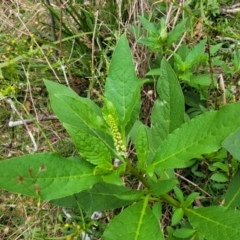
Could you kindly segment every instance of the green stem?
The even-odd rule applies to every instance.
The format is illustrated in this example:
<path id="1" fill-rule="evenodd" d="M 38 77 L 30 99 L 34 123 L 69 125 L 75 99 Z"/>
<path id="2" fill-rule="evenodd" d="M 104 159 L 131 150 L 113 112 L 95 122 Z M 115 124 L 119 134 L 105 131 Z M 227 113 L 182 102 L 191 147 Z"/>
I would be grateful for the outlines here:
<path id="1" fill-rule="evenodd" d="M 132 165 L 129 160 L 130 159 L 125 159 L 126 163 L 127 163 L 127 167 L 132 174 L 143 183 L 143 185 L 149 189 L 151 188 L 151 184 L 143 177 L 144 176 L 140 174 L 139 171 L 136 170 Z"/>
<path id="2" fill-rule="evenodd" d="M 167 194 L 165 194 L 161 196 L 161 198 L 172 205 L 177 208 L 181 207 L 181 206 L 180 202 L 179 202 Z"/>
<path id="3" fill-rule="evenodd" d="M 151 185 L 148 180 L 144 178 L 143 175 L 141 175 L 137 169 L 133 167 L 129 160 L 130 159 L 125 159 L 126 163 L 127 163 L 127 167 L 132 174 L 143 183 L 143 185 L 149 189 L 151 188 Z M 160 197 L 164 200 L 174 206 L 178 208 L 181 206 L 180 202 L 177 201 L 173 198 L 167 194 L 164 194 Z"/>

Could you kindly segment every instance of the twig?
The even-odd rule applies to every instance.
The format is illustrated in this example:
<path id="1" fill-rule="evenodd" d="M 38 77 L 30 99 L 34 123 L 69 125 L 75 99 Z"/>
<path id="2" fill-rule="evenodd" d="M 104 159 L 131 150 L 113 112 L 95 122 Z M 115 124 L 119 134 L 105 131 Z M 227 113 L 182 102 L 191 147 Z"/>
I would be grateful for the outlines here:
<path id="1" fill-rule="evenodd" d="M 65 209 L 67 208 L 62 208 L 62 211 L 68 220 L 71 220 L 72 219 L 72 215 Z"/>
<path id="2" fill-rule="evenodd" d="M 220 9 L 221 13 L 225 14 L 228 13 L 236 13 L 240 12 L 240 8 L 222 8 Z"/>
<path id="3" fill-rule="evenodd" d="M 221 91 L 222 95 L 223 106 L 224 105 L 228 104 L 227 103 L 226 98 L 225 86 L 223 76 L 222 74 L 219 74 L 219 87 Z"/>
<path id="4" fill-rule="evenodd" d="M 182 44 L 183 40 L 184 40 L 187 33 L 186 31 L 181 38 L 178 44 L 177 45 L 174 50 L 167 59 L 168 62 L 170 59 L 179 48 Z"/>
<path id="5" fill-rule="evenodd" d="M 228 163 L 229 177 L 228 175 L 229 179 L 229 183 L 231 181 L 233 173 L 232 164 L 232 158 L 233 158 L 231 154 L 228 152 L 227 153 L 227 159 Z"/>
<path id="6" fill-rule="evenodd" d="M 37 122 L 38 121 L 38 117 L 36 108 L 34 102 L 32 94 L 31 85 L 29 79 L 29 74 L 25 69 L 24 65 L 22 64 L 21 64 L 24 71 L 26 77 L 27 83 L 28 88 L 30 97 L 32 104 L 33 108 L 36 118 Z"/>
<path id="7" fill-rule="evenodd" d="M 206 194 L 207 196 L 212 197 L 212 196 L 201 188 L 196 184 L 189 180 L 177 173 L 175 173 L 177 176 L 186 181 L 192 185 L 197 188 L 202 192 Z"/>
<path id="8" fill-rule="evenodd" d="M 219 87 L 222 93 L 222 97 L 223 105 L 226 105 L 227 103 L 226 98 L 226 94 L 224 81 L 223 76 L 221 73 L 219 76 Z M 232 156 L 228 151 L 227 153 L 228 169 L 229 173 L 228 171 L 229 182 L 231 181 L 233 172 L 232 167 Z"/>
<path id="9" fill-rule="evenodd" d="M 70 87 L 70 85 L 67 77 L 66 70 L 66 65 L 64 65 L 63 61 L 60 66 L 64 76 L 65 81 L 67 86 Z"/>
<path id="10" fill-rule="evenodd" d="M 240 45 L 240 41 L 238 41 L 235 39 L 230 37 L 226 37 L 216 36 L 217 39 L 222 40 L 230 41 L 235 43 L 236 41 L 238 45 Z"/>
<path id="11" fill-rule="evenodd" d="M 55 116 L 41 116 L 43 117 L 38 117 L 38 119 L 34 118 L 35 119 L 26 119 L 13 121 L 9 121 L 8 126 L 11 127 L 19 126 L 25 124 L 23 123 L 27 124 L 31 123 L 35 121 L 44 121 L 53 120 L 57 120 L 59 119 Z"/>
<path id="12" fill-rule="evenodd" d="M 166 15 L 166 24 L 168 24 L 170 20 L 170 18 L 173 14 L 172 13 L 173 3 L 170 3 L 170 5 L 168 11 Z"/>
<path id="13" fill-rule="evenodd" d="M 33 153 L 37 151 L 38 147 L 34 138 L 24 119 L 23 118 L 16 108 L 13 101 L 9 98 L 7 98 L 6 101 L 10 106 L 13 111 L 14 112 L 18 115 L 21 120 L 22 120 L 23 124 L 24 125 L 31 140 L 33 145 L 32 153 L 33 151 Z"/>
<path id="14" fill-rule="evenodd" d="M 176 12 L 175 16 L 173 20 L 172 29 L 174 28 L 176 24 L 179 19 L 179 16 L 182 11 L 183 2 L 181 0 L 179 4 L 181 6 L 177 8 L 177 14 Z"/>
<path id="15" fill-rule="evenodd" d="M 234 4 L 228 7 L 230 9 L 231 9 L 235 8 L 240 7 L 240 3 L 235 3 L 237 4 Z"/>

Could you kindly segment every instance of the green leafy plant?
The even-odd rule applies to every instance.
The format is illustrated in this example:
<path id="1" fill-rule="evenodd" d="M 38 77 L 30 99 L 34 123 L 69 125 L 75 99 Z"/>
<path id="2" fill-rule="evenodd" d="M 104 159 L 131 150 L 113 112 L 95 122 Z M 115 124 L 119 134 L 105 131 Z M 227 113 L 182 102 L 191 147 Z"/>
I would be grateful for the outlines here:
<path id="1" fill-rule="evenodd" d="M 199 92 L 201 100 L 205 100 L 208 98 L 209 90 L 208 92 L 209 87 L 216 88 L 217 84 L 217 79 L 214 73 L 213 77 L 209 72 L 208 61 L 209 63 L 209 58 L 208 54 L 204 52 L 206 45 L 206 40 L 202 40 L 201 42 L 196 45 L 191 49 L 184 43 L 180 46 L 176 53 L 173 54 L 174 58 L 173 64 L 172 64 L 176 72 L 178 79 L 193 89 L 197 90 Z M 161 70 L 158 68 L 150 70 L 147 74 L 148 76 L 161 74 Z M 218 51 L 222 44 L 212 46 L 210 50 L 210 54 L 213 55 Z M 213 66 L 218 66 L 220 61 L 217 61 L 217 56 L 215 59 L 214 57 L 210 60 L 213 62 Z M 191 100 L 194 101 L 194 99 Z"/>
<path id="2" fill-rule="evenodd" d="M 52 108 L 72 138 L 80 156 L 65 158 L 56 153 L 41 153 L 12 158 L 0 162 L 0 188 L 38 198 L 40 200 L 52 200 L 52 203 L 67 207 L 79 207 L 89 215 L 95 211 L 104 211 L 124 208 L 121 212 L 114 217 L 106 227 L 103 233 L 102 239 L 165 239 L 164 235 L 168 235 L 168 239 L 238 239 L 240 231 L 239 223 L 240 212 L 234 208 L 239 207 L 239 188 L 238 184 L 239 172 L 234 176 L 225 195 L 226 203 L 222 206 L 215 205 L 203 207 L 197 207 L 193 201 L 201 194 L 196 192 L 185 195 L 184 191 L 178 186 L 178 181 L 174 173 L 176 168 L 187 168 L 200 161 L 202 155 L 216 152 L 223 147 L 231 153 L 240 161 L 238 148 L 240 121 L 239 117 L 240 103 L 235 103 L 221 107 L 218 111 L 208 111 L 184 123 L 184 99 L 179 82 L 172 68 L 164 58 L 161 62 L 160 77 L 157 83 L 157 91 L 159 98 L 155 101 L 151 116 L 151 127 L 144 125 L 138 118 L 140 110 L 140 89 L 145 82 L 137 78 L 126 36 L 123 35 L 118 42 L 112 58 L 106 83 L 104 96 L 99 96 L 103 102 L 102 109 L 90 99 L 80 97 L 70 89 L 56 83 L 44 80 L 50 96 Z M 159 224 L 165 204 L 169 205 L 172 209 L 172 217 L 168 227 L 163 231 Z M 136 148 L 136 157 L 131 157 L 127 149 L 131 140 Z M 141 183 L 140 188 L 122 180 L 130 178 Z M 90 230 L 83 227 L 79 232 Z"/>
<path id="3" fill-rule="evenodd" d="M 145 32 L 144 36 L 139 39 L 138 42 L 148 47 L 149 50 L 154 53 L 154 55 L 157 61 L 151 61 L 150 66 L 151 70 L 146 75 L 154 79 L 161 74 L 161 70 L 159 67 L 159 61 L 164 57 L 168 59 L 170 64 L 173 68 L 184 90 L 184 94 L 191 92 L 184 98 L 189 102 L 185 102 L 188 107 L 186 112 L 189 118 L 192 118 L 199 114 L 205 112 L 207 104 L 206 102 L 214 95 L 213 93 L 217 88 L 217 80 L 218 74 L 215 73 L 215 69 L 224 69 L 225 73 L 231 71 L 225 62 L 221 60 L 221 56 L 219 56 L 219 51 L 222 46 L 222 43 L 218 44 L 209 37 L 202 40 L 197 44 L 192 45 L 188 38 L 193 30 L 190 30 L 194 25 L 191 19 L 192 15 L 192 12 L 186 11 L 188 18 L 185 17 L 170 29 L 170 23 L 166 23 L 164 18 L 161 18 L 158 23 L 148 20 L 141 16 L 139 17 Z M 202 25 L 206 24 L 207 29 L 209 27 L 206 22 L 201 22 Z M 186 41 L 182 40 L 186 37 Z M 198 94 L 192 94 L 196 92 Z"/>
<path id="4" fill-rule="evenodd" d="M 187 19 L 187 18 L 183 19 L 179 24 L 178 23 L 172 31 L 168 31 L 166 23 L 164 18 L 161 18 L 160 23 L 158 25 L 151 22 L 144 17 L 143 16 L 139 16 L 139 18 L 143 26 L 143 27 L 146 31 L 147 35 L 146 37 L 142 37 L 138 42 L 145 45 L 154 51 L 160 52 L 164 54 L 169 52 L 169 48 L 170 50 L 172 44 L 177 42 L 182 34 L 186 31 L 185 26 Z"/>

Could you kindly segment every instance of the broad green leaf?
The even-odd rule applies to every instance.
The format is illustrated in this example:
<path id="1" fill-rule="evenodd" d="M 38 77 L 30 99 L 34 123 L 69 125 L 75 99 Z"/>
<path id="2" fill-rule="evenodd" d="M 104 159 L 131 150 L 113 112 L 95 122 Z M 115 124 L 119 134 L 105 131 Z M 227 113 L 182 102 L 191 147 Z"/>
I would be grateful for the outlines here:
<path id="1" fill-rule="evenodd" d="M 185 62 L 186 62 L 186 64 L 190 67 L 192 67 L 195 62 L 199 61 L 200 56 L 204 53 L 204 50 L 206 43 L 207 40 L 205 39 L 203 40 L 192 49 L 188 55 Z"/>
<path id="2" fill-rule="evenodd" d="M 141 125 L 138 129 L 137 136 L 135 144 L 136 151 L 138 160 L 137 165 L 138 168 L 140 169 L 144 169 L 146 166 L 147 159 L 150 151 L 149 146 L 148 133 L 146 129 L 145 125 Z"/>
<path id="3" fill-rule="evenodd" d="M 240 161 L 240 149 L 239 151 L 240 147 L 240 127 L 237 131 L 232 134 L 227 138 L 225 140 L 222 144 L 225 149 L 229 152 L 231 153 L 231 155 L 239 161 Z"/>
<path id="4" fill-rule="evenodd" d="M 64 198 L 51 201 L 52 203 L 60 206 L 72 208 L 78 208 L 78 201 L 86 212 L 102 211 L 115 209 L 120 208 L 124 206 L 127 206 L 140 199 L 143 193 L 138 192 L 140 191 L 131 190 L 123 186 L 119 186 L 107 183 L 101 182 L 97 182 L 91 189 L 83 191 L 74 195 L 75 196 L 69 196 Z M 130 196 L 132 192 L 134 197 Z"/>
<path id="5" fill-rule="evenodd" d="M 152 211 L 155 216 L 158 220 L 160 220 L 162 215 L 162 205 L 161 201 L 158 201 L 157 203 L 156 201 L 152 207 Z"/>
<path id="6" fill-rule="evenodd" d="M 228 180 L 228 178 L 226 174 L 225 173 L 221 173 L 220 172 L 216 173 L 212 174 L 213 175 L 209 178 L 212 180 L 218 182 L 227 182 Z"/>
<path id="7" fill-rule="evenodd" d="M 174 231 L 173 235 L 178 238 L 185 239 L 190 237 L 197 231 L 192 229 L 186 228 L 179 228 L 181 229 L 176 229 L 178 230 Z"/>
<path id="8" fill-rule="evenodd" d="M 211 154 L 205 154 L 205 156 L 207 159 L 218 160 L 222 161 L 223 159 L 227 158 L 227 151 L 223 148 L 222 147 L 219 151 L 210 153 Z"/>
<path id="9" fill-rule="evenodd" d="M 150 190 L 151 194 L 155 195 L 156 196 L 160 196 L 170 191 L 175 187 L 178 182 L 177 179 L 172 178 L 172 179 L 161 180 L 156 183 L 152 184 L 152 186 Z"/>
<path id="10" fill-rule="evenodd" d="M 159 99 L 155 101 L 152 111 L 151 116 L 151 121 L 152 127 L 151 129 L 152 143 L 155 149 L 157 149 L 165 138 L 172 132 L 177 128 L 181 126 L 184 122 L 184 99 L 180 85 L 174 72 L 170 66 L 164 58 L 161 63 L 161 70 L 162 72 L 157 84 L 157 90 L 159 97 Z"/>
<path id="11" fill-rule="evenodd" d="M 125 34 L 119 40 L 113 54 L 109 69 L 108 75 L 105 87 L 105 95 L 108 100 L 113 103 L 116 109 L 118 116 L 119 120 L 119 124 L 123 129 L 130 120 L 132 112 L 139 101 L 140 97 L 140 84 L 138 79 L 136 75 L 130 49 Z"/>
<path id="12" fill-rule="evenodd" d="M 184 215 L 184 210 L 181 208 L 177 208 L 173 213 L 171 221 L 172 225 L 173 226 L 177 225 L 182 219 Z"/>
<path id="13" fill-rule="evenodd" d="M 132 128 L 129 134 L 130 137 L 132 142 L 133 142 L 134 146 L 136 145 L 138 129 L 142 127 L 146 129 L 148 135 L 149 145 L 149 155 L 147 160 L 144 166 L 144 170 L 146 170 L 146 166 L 149 161 L 151 161 L 151 160 L 153 156 L 153 152 L 152 145 L 153 145 L 151 139 L 150 132 L 150 128 L 142 123 L 141 121 L 137 120 L 136 119 L 135 123 Z"/>
<path id="14" fill-rule="evenodd" d="M 190 53 L 191 49 L 189 48 L 188 47 L 186 43 L 182 43 L 180 47 L 178 48 L 177 53 L 180 57 L 181 59 L 181 61 L 185 61 L 188 54 Z"/>
<path id="15" fill-rule="evenodd" d="M 167 121 L 167 118 L 169 118 L 168 112 L 169 108 L 167 107 L 168 103 L 166 101 L 162 101 L 158 99 L 157 99 L 154 104 L 151 114 L 151 123 L 152 127 L 149 129 L 150 133 L 152 146 L 151 149 L 153 149 L 153 152 L 155 152 L 161 144 L 164 139 L 166 138 L 169 133 L 169 121 Z"/>
<path id="16" fill-rule="evenodd" d="M 71 97 L 66 95 L 60 94 L 55 94 L 56 98 L 57 97 L 66 104 L 68 105 L 68 108 L 72 109 L 72 110 L 79 118 L 78 122 L 82 122 L 91 129 L 98 129 L 109 134 L 109 128 L 107 124 L 104 120 L 102 116 L 101 111 L 98 106 L 91 102 L 91 105 L 89 99 L 85 98 L 75 97 Z"/>
<path id="17" fill-rule="evenodd" d="M 45 80 L 45 84 L 49 93 L 49 96 L 51 101 L 51 105 L 55 113 L 60 121 L 79 128 L 87 133 L 91 134 L 98 137 L 104 141 L 109 147 L 109 148 L 113 149 L 113 142 L 111 136 L 107 135 L 108 129 L 106 128 L 106 124 L 103 120 L 101 110 L 92 100 L 86 98 L 82 98 L 76 94 L 73 90 L 62 85 L 54 82 Z M 84 111 L 80 108 L 83 107 Z M 63 95 L 59 95 L 60 92 Z M 88 116 L 84 116 L 85 113 Z M 103 130 L 101 131 L 97 129 Z"/>
<path id="18" fill-rule="evenodd" d="M 156 50 L 154 51 L 159 51 L 160 48 L 161 50 L 162 44 L 159 40 L 158 36 L 157 35 L 155 36 L 143 37 L 138 40 L 138 43 L 142 44 L 148 47 L 153 51 Z"/>
<path id="19" fill-rule="evenodd" d="M 210 51 L 211 55 L 215 55 L 213 54 L 217 53 L 217 51 L 221 48 L 223 44 L 221 43 L 214 45 L 210 47 Z"/>
<path id="20" fill-rule="evenodd" d="M 184 196 L 182 190 L 176 186 L 175 188 L 174 186 L 174 191 L 178 200 L 181 202 L 179 203 L 184 203 Z"/>
<path id="21" fill-rule="evenodd" d="M 179 238 L 177 238 L 173 235 L 175 230 L 170 226 L 167 226 L 167 234 L 168 236 L 167 240 L 179 240 Z"/>
<path id="22" fill-rule="evenodd" d="M 179 74 L 179 79 L 180 79 L 189 83 L 193 75 L 191 71 L 187 71 L 183 72 L 185 73 Z M 188 66 L 185 67 L 188 69 Z M 195 86 L 197 85 L 193 86 L 196 88 Z M 184 65 L 186 65 L 185 63 Z"/>
<path id="23" fill-rule="evenodd" d="M 135 39 L 139 39 L 143 34 L 143 30 L 141 26 L 134 25 L 132 24 L 128 24 L 127 29 L 128 27 L 128 29 Z"/>
<path id="24" fill-rule="evenodd" d="M 206 105 L 205 101 L 201 100 L 200 98 L 200 94 L 198 93 L 196 93 L 192 91 L 186 91 L 184 94 L 185 104 L 187 104 L 189 106 L 199 108 L 200 105 L 202 108 L 206 106 Z"/>
<path id="25" fill-rule="evenodd" d="M 132 190 L 128 189 L 130 190 L 120 193 L 118 193 L 117 196 L 119 199 L 124 200 L 137 201 L 141 199 L 144 195 L 145 194 L 141 191 Z"/>
<path id="26" fill-rule="evenodd" d="M 120 186 L 124 185 L 123 184 L 123 180 L 121 178 L 121 174 L 125 171 L 126 167 L 126 162 L 121 162 L 121 164 L 119 165 L 117 169 L 115 169 L 109 173 L 102 175 L 102 178 L 104 182 Z M 99 171 L 101 174 L 101 169 L 97 170 L 97 174 Z M 105 172 L 103 169 L 103 173 L 106 173 L 106 169 Z"/>
<path id="27" fill-rule="evenodd" d="M 153 76 L 157 75 L 161 75 L 162 73 L 161 69 L 157 68 L 158 69 L 153 69 L 146 73 L 146 76 L 150 76 L 155 75 Z"/>
<path id="28" fill-rule="evenodd" d="M 182 205 L 182 206 L 187 207 L 189 207 L 193 202 L 200 194 L 201 193 L 195 192 L 191 193 L 190 195 L 188 195 L 186 199 Z"/>
<path id="29" fill-rule="evenodd" d="M 43 200 L 49 200 L 64 197 L 91 188 L 93 184 L 94 184 L 100 180 L 99 176 L 94 175 L 93 170 L 94 169 L 92 165 L 79 158 L 78 161 L 74 160 L 66 159 L 59 155 L 54 153 L 40 153 L 42 154 L 27 155 L 6 160 L 0 162 L 1 175 L 0 176 L 0 188 L 13 192 L 22 194 L 34 197 L 38 197 Z"/>
<path id="30" fill-rule="evenodd" d="M 167 137 L 158 149 L 156 153 L 152 162 L 152 165 L 159 169 L 166 169 L 183 168 L 188 166 L 191 164 L 190 159 L 201 157 L 201 154 L 205 154 L 210 153 L 216 151 L 220 148 L 222 143 L 230 134 L 234 132 L 239 128 L 240 122 L 239 114 L 240 110 L 240 102 L 235 103 L 221 107 L 219 111 L 210 111 L 198 116 L 184 124 Z"/>
<path id="31" fill-rule="evenodd" d="M 208 86 L 212 85 L 212 80 L 210 74 L 206 74 L 202 75 L 192 76 L 190 80 L 190 83 L 195 84 L 202 86 Z M 217 81 L 218 80 L 214 79 L 214 83 L 213 83 L 216 88 L 217 85 Z"/>
<path id="32" fill-rule="evenodd" d="M 147 32 L 158 34 L 158 30 L 154 23 L 151 23 L 149 20 L 142 16 L 138 16 L 138 17 L 140 20 L 143 26 Z"/>
<path id="33" fill-rule="evenodd" d="M 153 213 L 148 205 L 147 198 L 145 200 L 137 203 L 125 209 L 112 220 L 104 232 L 102 239 L 105 240 L 119 239 L 130 240 L 151 240 L 155 239 L 159 240 L 163 240 L 164 238 L 160 228 L 159 223 L 157 219 Z"/>
<path id="34" fill-rule="evenodd" d="M 84 135 L 89 136 L 94 138 L 94 136 L 100 139 L 114 152 L 113 141 L 111 135 L 110 129 L 109 127 L 103 118 L 101 110 L 97 105 L 87 98 L 73 97 L 69 95 L 55 94 L 53 98 L 53 102 L 55 102 L 55 96 L 62 105 L 70 112 L 64 112 L 64 108 L 62 111 L 66 114 L 68 113 L 71 120 L 71 116 L 77 116 L 77 118 L 73 124 L 72 120 L 70 125 L 66 115 L 60 120 L 69 125 L 76 127 L 81 130 L 83 136 Z M 55 113 L 61 115 L 60 109 Z M 68 110 L 73 110 L 71 112 Z M 67 93 L 66 89 L 65 90 Z"/>
<path id="35" fill-rule="evenodd" d="M 61 98 L 57 97 L 57 94 L 61 93 L 70 97 L 76 98 L 80 98 L 72 89 L 68 88 L 65 86 L 51 81 L 45 80 L 44 81 L 44 82 L 46 86 L 49 93 L 50 100 L 51 104 L 51 106 L 53 110 L 61 122 L 64 122 L 69 124 L 73 126 L 81 127 L 81 129 L 90 132 L 89 128 L 85 123 L 81 121 L 68 104 L 61 100 Z M 87 104 L 93 108 L 93 103 L 89 98 L 86 103 Z M 101 111 L 99 108 L 99 113 L 100 115 Z"/>
<path id="36" fill-rule="evenodd" d="M 240 233 L 240 226 L 239 222 L 240 216 L 240 211 L 232 209 L 228 209 L 223 207 L 212 206 L 214 207 L 207 207 L 196 209 L 185 209 L 185 213 L 186 213 L 189 220 L 194 229 L 204 236 L 208 240 L 235 240 L 239 239 Z"/>
<path id="37" fill-rule="evenodd" d="M 140 112 L 141 106 L 141 101 L 138 101 L 138 102 L 133 110 L 133 112 L 132 112 L 130 120 L 127 125 L 125 131 L 125 136 L 127 136 L 130 132 L 137 120 Z"/>
<path id="38" fill-rule="evenodd" d="M 146 126 L 146 128 L 148 127 L 141 122 L 142 121 L 136 120 L 133 127 L 132 128 L 129 134 L 132 142 L 133 142 L 134 145 L 136 145 L 137 135 L 139 128 L 143 126 L 143 127 Z"/>
<path id="39" fill-rule="evenodd" d="M 180 55 L 176 53 L 174 53 L 174 64 L 177 68 L 178 72 L 184 72 L 187 70 L 186 66 L 187 68 L 186 64 L 182 59 L 181 55 Z"/>
<path id="40" fill-rule="evenodd" d="M 87 133 L 88 133 L 101 139 L 108 145 L 110 149 L 114 149 L 112 138 L 109 134 L 108 126 L 103 119 L 101 110 L 92 100 L 78 96 L 73 90 L 62 85 L 50 81 L 44 80 L 45 84 L 49 93 L 50 98 L 52 107 L 55 113 L 58 117 L 60 121 L 76 127 Z"/>
<path id="41" fill-rule="evenodd" d="M 72 138 L 80 155 L 86 159 L 86 160 L 95 165 L 96 165 L 103 170 L 110 170 L 113 168 L 112 163 L 111 155 L 107 147 L 100 139 L 89 134 L 85 132 L 80 129 L 64 123 L 63 125 L 66 129 Z"/>
<path id="42" fill-rule="evenodd" d="M 165 100 L 167 102 L 167 106 L 164 107 L 169 108 L 167 114 L 168 115 L 167 119 L 169 122 L 168 132 L 170 133 L 184 123 L 184 99 L 181 87 L 175 74 L 169 63 L 164 59 L 163 59 L 161 63 L 162 75 L 157 84 L 157 92 L 159 95 L 159 100 L 163 102 L 163 104 Z"/>
<path id="43" fill-rule="evenodd" d="M 216 162 L 211 165 L 214 167 L 216 167 L 222 170 L 227 173 L 228 173 L 229 169 L 227 164 L 225 163 L 220 162 Z"/>
<path id="44" fill-rule="evenodd" d="M 229 208 L 229 207 L 233 208 L 238 207 L 239 209 L 240 205 L 240 171 L 239 169 L 238 171 L 234 176 L 232 179 L 232 180 L 229 185 L 228 189 L 225 196 L 225 207 Z"/>
<path id="45" fill-rule="evenodd" d="M 179 40 L 179 39 L 182 34 L 182 33 L 186 32 L 185 23 L 186 25 L 187 18 L 183 19 L 179 24 L 177 24 L 169 34 L 168 38 L 167 39 L 167 45 L 170 46 L 175 42 Z"/>

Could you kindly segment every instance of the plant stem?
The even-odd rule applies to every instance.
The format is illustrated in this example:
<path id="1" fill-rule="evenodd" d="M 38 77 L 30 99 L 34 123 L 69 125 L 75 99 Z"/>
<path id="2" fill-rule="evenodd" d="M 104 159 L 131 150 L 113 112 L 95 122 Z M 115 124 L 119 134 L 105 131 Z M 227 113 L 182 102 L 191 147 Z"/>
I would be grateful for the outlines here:
<path id="1" fill-rule="evenodd" d="M 137 171 L 137 169 L 133 167 L 129 160 L 130 159 L 125 159 L 126 163 L 127 163 L 127 167 L 133 175 L 143 183 L 143 185 L 149 189 L 151 188 L 151 185 L 147 179 L 145 179 L 143 175 L 138 172 L 140 171 Z M 181 204 L 173 198 L 167 194 L 164 194 L 160 197 L 164 200 L 174 206 L 178 208 L 179 208 Z"/>
<path id="2" fill-rule="evenodd" d="M 126 163 L 127 163 L 127 167 L 133 175 L 143 183 L 143 185 L 149 189 L 151 188 L 151 184 L 143 177 L 144 176 L 140 174 L 139 171 L 136 170 L 132 165 L 129 160 L 130 159 L 125 159 Z"/>
<path id="3" fill-rule="evenodd" d="M 177 208 L 181 207 L 181 206 L 180 202 L 179 202 L 167 194 L 165 194 L 161 196 L 161 198 L 172 205 Z"/>

